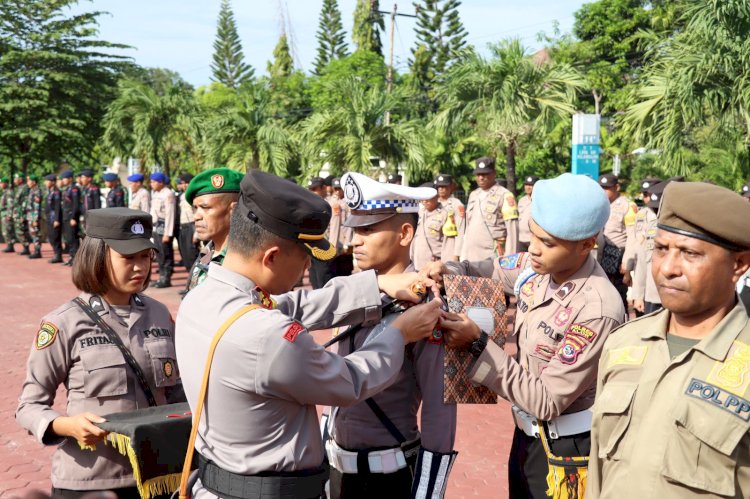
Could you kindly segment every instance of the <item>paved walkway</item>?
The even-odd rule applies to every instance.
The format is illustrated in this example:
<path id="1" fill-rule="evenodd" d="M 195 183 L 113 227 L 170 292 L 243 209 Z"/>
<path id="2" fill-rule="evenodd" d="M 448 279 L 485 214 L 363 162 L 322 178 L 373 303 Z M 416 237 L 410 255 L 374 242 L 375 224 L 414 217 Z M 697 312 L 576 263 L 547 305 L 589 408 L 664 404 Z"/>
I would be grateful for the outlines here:
<path id="1" fill-rule="evenodd" d="M 70 280 L 70 268 L 46 263 L 51 256 L 49 249 L 45 247 L 43 260 L 32 260 L 13 254 L 0 254 L 0 266 L 3 270 L 3 277 L 0 281 L 0 307 L 4 312 L 2 333 L 3 341 L 0 350 L 0 452 L 0 498 L 23 497 L 34 489 L 49 491 L 50 457 L 55 448 L 44 448 L 16 424 L 14 417 L 18 397 L 25 374 L 25 363 L 42 315 L 76 295 L 76 291 Z M 508 404 L 502 401 L 497 406 L 459 406 L 459 422 L 456 447 L 459 456 L 451 474 L 447 497 L 453 499 L 474 497 L 487 498 L 508 498 L 506 466 L 513 426 Z M 162 301 L 175 313 L 179 305 L 177 291 L 185 284 L 186 272 L 182 270 L 175 274 L 173 289 L 149 289 L 148 294 Z M 54 406 L 63 412 L 65 404 L 65 393 L 60 389 Z M 316 333 L 317 339 L 322 340 L 327 333 Z"/>

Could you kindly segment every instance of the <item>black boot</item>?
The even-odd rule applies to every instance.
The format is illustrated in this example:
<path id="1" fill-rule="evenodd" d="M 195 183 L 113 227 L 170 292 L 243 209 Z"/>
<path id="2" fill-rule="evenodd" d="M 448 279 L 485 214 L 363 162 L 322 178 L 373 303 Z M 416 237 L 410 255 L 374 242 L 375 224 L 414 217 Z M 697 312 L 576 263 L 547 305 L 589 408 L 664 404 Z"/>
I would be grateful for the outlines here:
<path id="1" fill-rule="evenodd" d="M 23 251 L 18 254 L 20 255 L 30 255 L 29 246 L 27 245 L 23 245 Z"/>
<path id="2" fill-rule="evenodd" d="M 47 261 L 50 263 L 53 264 L 59 263 L 62 263 L 63 261 L 61 254 L 55 254 L 53 258 Z"/>
<path id="3" fill-rule="evenodd" d="M 35 249 L 33 253 L 28 256 L 29 259 L 40 259 L 42 258 L 41 251 L 39 246 L 35 246 Z"/>
<path id="4" fill-rule="evenodd" d="M 171 280 L 167 278 L 161 278 L 154 284 L 154 288 L 164 288 L 171 287 Z"/>
<path id="5" fill-rule="evenodd" d="M 6 248 L 1 251 L 4 253 L 13 253 L 15 252 L 13 244 L 8 244 Z"/>
<path id="6" fill-rule="evenodd" d="M 63 265 L 68 266 L 72 266 L 73 264 L 74 257 L 72 257 L 68 259 Z"/>

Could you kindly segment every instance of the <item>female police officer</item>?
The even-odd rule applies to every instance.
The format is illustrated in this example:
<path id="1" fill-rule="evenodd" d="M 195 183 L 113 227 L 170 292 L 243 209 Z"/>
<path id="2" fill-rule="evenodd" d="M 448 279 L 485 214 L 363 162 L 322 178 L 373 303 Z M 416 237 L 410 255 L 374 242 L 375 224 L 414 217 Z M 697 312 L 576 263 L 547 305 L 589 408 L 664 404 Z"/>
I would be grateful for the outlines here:
<path id="1" fill-rule="evenodd" d="M 93 491 L 112 490 L 121 498 L 139 497 L 128 459 L 100 440 L 107 434 L 94 424 L 105 421 L 102 415 L 172 402 L 181 397 L 181 386 L 175 360 L 173 336 L 174 325 L 166 306 L 140 293 L 148 286 L 154 247 L 151 241 L 152 219 L 148 213 L 126 208 L 95 209 L 87 213 L 86 237 L 74 262 L 72 274 L 74 284 L 82 293 L 44 316 L 30 353 L 25 381 L 16 415 L 18 422 L 45 445 L 60 445 L 52 458 L 53 497 L 74 498 Z M 68 393 L 66 414 L 60 414 L 52 406 L 57 388 L 63 382 Z M 97 444 L 95 451 L 82 449 Z"/>

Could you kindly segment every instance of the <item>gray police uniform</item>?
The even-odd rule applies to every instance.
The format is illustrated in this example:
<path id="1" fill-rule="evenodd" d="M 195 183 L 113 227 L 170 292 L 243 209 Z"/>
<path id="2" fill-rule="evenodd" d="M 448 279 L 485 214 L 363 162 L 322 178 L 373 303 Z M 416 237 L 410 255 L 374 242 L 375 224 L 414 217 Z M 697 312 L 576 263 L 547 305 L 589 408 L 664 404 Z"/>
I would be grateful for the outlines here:
<path id="1" fill-rule="evenodd" d="M 332 279 L 322 290 L 293 292 L 274 297 L 275 307 L 251 311 L 230 327 L 217 347 L 208 389 L 208 393 L 196 443 L 196 450 L 204 460 L 208 460 L 223 469 L 240 475 L 309 473 L 322 467 L 324 457 L 315 404 L 346 405 L 367 398 L 394 381 L 403 362 L 404 344 L 400 330 L 388 328 L 365 348 L 346 358 L 327 352 L 317 344 L 307 330 L 379 320 L 380 297 L 375 272 L 362 272 L 350 277 Z M 251 280 L 212 262 L 206 280 L 185 297 L 177 317 L 177 357 L 182 367 L 185 390 L 191 407 L 196 406 L 206 351 L 218 326 L 241 307 L 253 303 L 272 305 Z M 215 496 L 199 482 L 193 490 L 195 499 Z"/>

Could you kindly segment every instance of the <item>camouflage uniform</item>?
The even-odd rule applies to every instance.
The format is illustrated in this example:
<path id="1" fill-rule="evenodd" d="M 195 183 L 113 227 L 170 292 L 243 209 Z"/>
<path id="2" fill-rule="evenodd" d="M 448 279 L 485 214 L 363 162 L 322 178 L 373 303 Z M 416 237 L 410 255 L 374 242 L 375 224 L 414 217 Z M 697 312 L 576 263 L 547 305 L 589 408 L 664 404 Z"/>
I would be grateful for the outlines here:
<path id="1" fill-rule="evenodd" d="M 29 188 L 25 206 L 25 216 L 28 227 L 28 232 L 29 240 L 34 246 L 34 252 L 29 258 L 41 258 L 41 244 L 40 240 L 42 207 L 42 192 L 38 185 Z"/>
<path id="2" fill-rule="evenodd" d="M 16 242 L 13 223 L 13 188 L 9 186 L 2 190 L 2 195 L 0 195 L 0 216 L 2 223 L 2 235 L 8 246 L 7 252 L 12 252 L 12 245 Z"/>
<path id="3" fill-rule="evenodd" d="M 13 219 L 15 231 L 15 240 L 23 245 L 23 252 L 20 254 L 28 254 L 29 238 L 28 224 L 26 218 L 26 206 L 29 195 L 29 189 L 27 185 L 23 184 L 14 188 L 13 211 Z"/>

